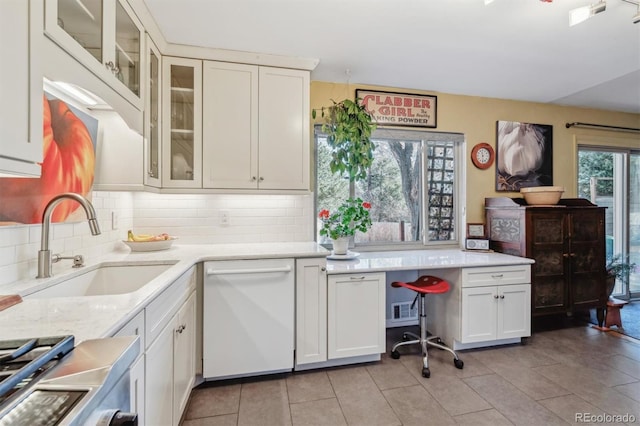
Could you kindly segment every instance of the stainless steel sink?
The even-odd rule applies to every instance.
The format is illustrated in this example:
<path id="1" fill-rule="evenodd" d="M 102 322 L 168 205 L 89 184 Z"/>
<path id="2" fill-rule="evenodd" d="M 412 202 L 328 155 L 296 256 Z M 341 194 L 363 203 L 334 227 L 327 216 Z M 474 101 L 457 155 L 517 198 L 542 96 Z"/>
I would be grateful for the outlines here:
<path id="1" fill-rule="evenodd" d="M 101 266 L 80 275 L 74 276 L 54 285 L 26 296 L 28 298 L 47 298 L 68 297 L 113 295 L 130 293 L 138 290 L 176 263 L 177 262 L 162 264 L 111 265 Z"/>

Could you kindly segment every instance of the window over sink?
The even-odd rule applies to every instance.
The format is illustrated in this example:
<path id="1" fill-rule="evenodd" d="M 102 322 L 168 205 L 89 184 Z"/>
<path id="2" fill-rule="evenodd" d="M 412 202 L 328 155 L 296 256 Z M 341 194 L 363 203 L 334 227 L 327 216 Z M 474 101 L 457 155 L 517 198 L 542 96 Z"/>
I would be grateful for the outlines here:
<path id="1" fill-rule="evenodd" d="M 348 179 L 331 173 L 329 166 L 331 150 L 319 124 L 315 129 L 316 167 L 316 198 L 315 202 L 316 218 L 321 210 L 326 209 L 332 212 L 349 197 L 358 197 L 371 204 L 370 214 L 373 224 L 367 233 L 357 232 L 351 243 L 355 246 L 400 246 L 404 247 L 458 245 L 461 213 L 464 203 L 460 190 L 464 134 L 378 128 L 374 133 L 372 139 L 376 147 L 374 151 L 374 161 L 365 180 L 350 183 Z M 318 219 L 316 226 L 316 240 L 322 244 L 329 243 L 328 239 L 318 234 L 321 224 Z"/>

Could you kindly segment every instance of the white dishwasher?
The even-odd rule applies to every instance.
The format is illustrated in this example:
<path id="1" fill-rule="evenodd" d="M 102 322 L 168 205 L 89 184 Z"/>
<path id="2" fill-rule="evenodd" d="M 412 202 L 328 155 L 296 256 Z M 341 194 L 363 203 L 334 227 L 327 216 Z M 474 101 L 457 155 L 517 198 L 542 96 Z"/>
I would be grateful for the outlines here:
<path id="1" fill-rule="evenodd" d="M 295 264 L 294 259 L 260 259 L 256 260 L 213 261 L 205 262 L 203 297 L 203 378 L 208 379 L 218 379 L 265 374 L 292 370 L 294 361 L 294 304 Z"/>

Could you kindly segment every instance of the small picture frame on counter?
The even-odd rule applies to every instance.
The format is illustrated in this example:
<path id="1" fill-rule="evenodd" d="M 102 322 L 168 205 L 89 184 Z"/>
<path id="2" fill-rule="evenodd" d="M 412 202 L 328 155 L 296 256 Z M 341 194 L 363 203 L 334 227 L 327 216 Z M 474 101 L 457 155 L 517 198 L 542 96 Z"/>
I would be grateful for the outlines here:
<path id="1" fill-rule="evenodd" d="M 484 239 L 486 236 L 484 223 L 468 223 L 467 226 L 467 238 Z"/>

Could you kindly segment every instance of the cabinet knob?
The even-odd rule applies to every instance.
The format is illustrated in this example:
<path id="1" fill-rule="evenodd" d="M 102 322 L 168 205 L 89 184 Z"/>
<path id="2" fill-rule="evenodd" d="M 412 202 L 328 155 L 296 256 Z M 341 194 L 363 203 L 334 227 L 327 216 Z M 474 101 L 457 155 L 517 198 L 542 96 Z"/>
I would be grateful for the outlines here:
<path id="1" fill-rule="evenodd" d="M 497 299 L 500 297 L 497 295 L 492 296 L 495 298 L 493 299 Z"/>
<path id="2" fill-rule="evenodd" d="M 500 299 L 504 299 L 506 297 L 504 295 L 500 295 Z"/>
<path id="3" fill-rule="evenodd" d="M 326 271 L 326 268 L 325 267 L 321 267 L 321 271 L 324 272 Z"/>
<path id="4" fill-rule="evenodd" d="M 251 181 L 255 181 L 258 179 L 254 176 L 252 176 Z"/>
<path id="5" fill-rule="evenodd" d="M 261 177 L 260 176 L 259 181 L 264 181 L 264 179 L 265 178 Z"/>

